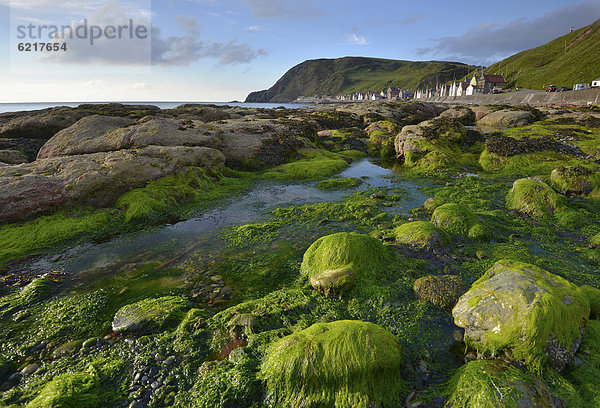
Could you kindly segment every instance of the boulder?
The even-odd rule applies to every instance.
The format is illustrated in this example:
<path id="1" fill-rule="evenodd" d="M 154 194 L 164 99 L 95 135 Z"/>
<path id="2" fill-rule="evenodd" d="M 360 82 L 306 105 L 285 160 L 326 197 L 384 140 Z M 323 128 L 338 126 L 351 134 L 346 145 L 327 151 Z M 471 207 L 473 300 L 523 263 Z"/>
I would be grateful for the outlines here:
<path id="1" fill-rule="evenodd" d="M 59 132 L 44 145 L 38 155 L 38 159 L 61 156 L 85 154 L 151 146 L 201 146 L 219 149 L 221 145 L 220 140 L 220 131 L 211 126 L 199 121 L 184 121 L 172 119 L 152 117 L 147 117 L 134 124 L 132 120 L 125 118 L 94 115 L 82 119 L 72 126 Z"/>
<path id="2" fill-rule="evenodd" d="M 600 289 L 598 289 L 588 285 L 583 285 L 580 287 L 587 297 L 590 307 L 590 318 L 596 318 L 600 317 Z"/>
<path id="3" fill-rule="evenodd" d="M 470 362 L 458 369 L 450 380 L 445 394 L 448 395 L 448 407 L 475 407 L 532 408 L 564 408 L 563 402 L 553 394 L 550 388 L 539 379 L 505 362 L 498 360 L 478 360 Z"/>
<path id="4" fill-rule="evenodd" d="M 441 118 L 447 118 L 455 120 L 466 126 L 474 125 L 476 118 L 475 113 L 468 107 L 460 105 L 457 106 L 453 106 L 449 109 L 443 112 L 438 116 Z"/>
<path id="5" fill-rule="evenodd" d="M 57 107 L 37 111 L 27 112 L 21 112 L 14 114 L 12 118 L 0 126 L 0 138 L 19 138 L 42 139 L 49 139 L 56 133 L 61 130 L 68 127 L 89 114 L 73 108 L 65 107 Z"/>
<path id="6" fill-rule="evenodd" d="M 167 296 L 155 299 L 146 299 L 123 307 L 117 311 L 112 322 L 112 330 L 117 333 L 134 334 L 146 334 L 161 331 L 177 325 L 184 318 L 189 307 L 187 299 L 179 296 Z"/>
<path id="7" fill-rule="evenodd" d="M 572 360 L 581 340 L 582 334 L 590 313 L 589 302 L 584 292 L 578 287 L 562 278 L 533 265 L 513 261 L 503 260 L 495 263 L 459 300 L 452 312 L 456 324 L 465 329 L 465 342 L 474 347 L 481 353 L 492 356 L 502 352 L 514 359 L 523 361 L 536 371 L 546 362 L 560 371 Z"/>
<path id="8" fill-rule="evenodd" d="M 492 112 L 481 118 L 478 122 L 479 126 L 491 127 L 512 127 L 525 126 L 533 122 L 536 117 L 532 112 L 526 111 L 521 111 L 506 109 Z"/>
<path id="9" fill-rule="evenodd" d="M 311 407 L 350 407 L 365 408 L 373 406 L 397 406 L 405 387 L 400 379 L 404 370 L 402 362 L 403 352 L 399 341 L 395 336 L 378 325 L 360 321 L 342 320 L 329 323 L 318 323 L 296 333 L 276 341 L 269 349 L 264 363 L 261 368 L 261 377 L 265 379 L 268 396 L 275 406 L 298 407 L 302 406 Z"/>
<path id="10" fill-rule="evenodd" d="M 589 170 L 580 166 L 561 166 L 554 169 L 550 176 L 550 185 L 561 194 L 583 196 L 590 194 L 598 184 L 598 177 Z"/>
<path id="11" fill-rule="evenodd" d="M 378 239 L 365 235 L 354 233 L 341 232 L 323 237 L 314 242 L 304 254 L 301 269 L 302 274 L 308 277 L 315 288 L 321 291 L 341 290 L 346 291 L 350 289 L 355 281 L 366 278 L 375 278 L 375 273 L 387 259 L 387 250 Z"/>
<path id="12" fill-rule="evenodd" d="M 432 275 L 419 278 L 415 281 L 414 288 L 415 293 L 418 299 L 430 302 L 441 308 L 451 308 L 455 306 L 460 296 L 466 292 L 465 286 L 461 278 L 455 275 L 447 275 L 437 276 Z"/>
<path id="13" fill-rule="evenodd" d="M 413 247 L 431 249 L 444 247 L 450 243 L 450 238 L 445 231 L 426 221 L 417 221 L 406 223 L 395 228 L 393 234 L 395 237 L 397 242 L 408 245 Z"/>
<path id="14" fill-rule="evenodd" d="M 493 111 L 490 107 L 486 106 L 480 106 L 476 105 L 478 106 L 472 106 L 470 107 L 473 112 L 474 112 L 475 116 L 475 120 L 478 121 Z"/>
<path id="15" fill-rule="evenodd" d="M 214 149 L 203 147 L 168 147 L 150 146 L 145 148 L 120 150 L 112 152 L 43 159 L 30 163 L 0 168 L 0 202 L 6 203 L 0 209 L 0 223 L 26 219 L 60 206 L 75 204 L 92 205 L 102 207 L 110 204 L 123 193 L 133 189 L 145 186 L 148 182 L 177 172 L 189 166 L 210 167 L 223 165 L 225 159 L 222 153 Z"/>
<path id="16" fill-rule="evenodd" d="M 10 165 L 26 163 L 29 161 L 26 155 L 20 150 L 15 150 L 8 149 L 4 150 L 0 150 L 0 163 L 10 164 Z"/>
<path id="17" fill-rule="evenodd" d="M 534 217 L 540 217 L 546 215 L 552 215 L 564 206 L 564 198 L 557 193 L 543 181 L 535 178 L 517 179 L 506 197 L 507 208 L 511 210 L 515 210 Z"/>
<path id="18" fill-rule="evenodd" d="M 443 105 L 437 105 L 429 103 L 411 102 L 412 103 L 394 102 L 364 102 L 360 103 L 351 104 L 337 108 L 337 112 L 346 112 L 353 113 L 362 118 L 363 122 L 367 125 L 376 122 L 390 119 L 401 126 L 415 124 L 434 118 L 448 108 Z"/>
<path id="19" fill-rule="evenodd" d="M 452 236 L 462 235 L 477 240 L 484 240 L 489 239 L 490 232 L 486 226 L 479 222 L 475 214 L 468 208 L 455 203 L 447 203 L 437 207 L 432 214 L 431 222 L 436 226 L 443 229 Z"/>

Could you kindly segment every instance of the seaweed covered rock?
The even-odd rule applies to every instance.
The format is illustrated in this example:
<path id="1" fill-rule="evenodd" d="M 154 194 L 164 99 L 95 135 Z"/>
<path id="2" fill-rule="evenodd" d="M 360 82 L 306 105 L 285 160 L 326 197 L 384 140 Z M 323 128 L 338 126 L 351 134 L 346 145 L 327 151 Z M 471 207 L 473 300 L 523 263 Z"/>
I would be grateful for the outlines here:
<path id="1" fill-rule="evenodd" d="M 358 321 L 341 320 L 328 323 L 317 323 L 304 330 L 286 337 L 276 342 L 270 347 L 265 361 L 261 368 L 261 375 L 265 381 L 269 396 L 276 406 L 285 407 L 312 406 L 365 408 L 370 406 L 391 407 L 400 405 L 400 396 L 403 391 L 402 371 L 402 350 L 398 339 L 392 334 L 375 324 Z"/>
<path id="2" fill-rule="evenodd" d="M 546 215 L 552 215 L 564 206 L 564 199 L 543 181 L 535 178 L 517 179 L 506 197 L 507 208 L 511 210 L 515 210 L 534 217 L 540 217 Z"/>
<path id="3" fill-rule="evenodd" d="M 387 251 L 385 247 L 378 239 L 365 235 L 354 233 L 341 232 L 323 237 L 314 242 L 305 253 L 301 267 L 302 273 L 310 278 L 312 286 L 323 292 L 334 292 L 340 290 L 348 291 L 355 281 L 367 277 L 372 277 L 376 271 L 387 258 Z"/>
<path id="4" fill-rule="evenodd" d="M 414 286 L 414 290 L 418 299 L 430 302 L 442 308 L 451 308 L 455 305 L 459 298 L 466 290 L 465 286 L 461 278 L 455 275 L 444 275 L 440 276 L 428 276 L 422 277 L 416 280 Z"/>
<path id="5" fill-rule="evenodd" d="M 492 112 L 481 118 L 478 122 L 479 126 L 494 127 L 512 127 L 525 126 L 533 122 L 536 118 L 532 112 L 528 111 L 504 109 L 498 111 Z"/>
<path id="6" fill-rule="evenodd" d="M 54 289 L 54 285 L 50 280 L 43 278 L 34 279 L 34 280 L 24 287 L 9 295 L 0 297 L 0 318 L 5 318 L 17 310 L 31 307 L 34 303 L 38 302 L 48 296 Z"/>
<path id="7" fill-rule="evenodd" d="M 27 408 L 53 408 L 57 407 L 74 408 L 94 408 L 102 406 L 99 396 L 100 390 L 100 382 L 96 375 L 87 373 L 80 372 L 64 374 L 56 377 L 46 384 L 38 396 L 26 405 Z"/>
<path id="8" fill-rule="evenodd" d="M 465 342 L 477 348 L 479 352 L 494 355 L 502 351 L 512 358 L 526 362 L 533 369 L 538 371 L 545 362 L 560 370 L 571 361 L 580 343 L 582 334 L 590 313 L 589 303 L 585 294 L 579 287 L 561 278 L 533 265 L 513 261 L 503 260 L 495 263 L 460 299 L 452 311 L 455 323 L 459 326 L 465 328 Z"/>
<path id="9" fill-rule="evenodd" d="M 488 239 L 490 233 L 487 227 L 479 222 L 475 214 L 468 208 L 456 203 L 447 203 L 436 208 L 432 215 L 431 222 L 436 226 L 443 229 L 452 236 L 462 235 L 473 239 L 480 240 Z"/>
<path id="10" fill-rule="evenodd" d="M 112 324 L 112 330 L 119 333 L 138 334 L 152 333 L 160 331 L 176 325 L 184 318 L 186 310 L 190 307 L 186 298 L 175 296 L 167 296 L 155 299 L 147 299 L 125 306 L 118 310 L 114 317 Z"/>
<path id="11" fill-rule="evenodd" d="M 53 157 L 15 166 L 0 167 L 0 201 L 7 204 L 0 207 L 0 222 L 23 220 L 60 207 L 76 204 L 102 207 L 110 204 L 122 194 L 132 189 L 145 186 L 150 181 L 173 174 L 189 166 L 212 167 L 224 164 L 225 158 L 221 152 L 213 148 L 177 146 L 169 147 L 150 146 L 138 149 L 127 149 L 73 156 Z"/>
<path id="12" fill-rule="evenodd" d="M 468 363 L 459 369 L 449 381 L 445 393 L 448 399 L 448 407 L 457 408 L 488 407 L 519 408 L 533 408 L 537 407 L 554 408 L 564 408 L 562 401 L 553 394 L 549 387 L 538 379 L 500 360 L 477 360 Z"/>
<path id="13" fill-rule="evenodd" d="M 450 238 L 445 231 L 426 221 L 416 221 L 403 224 L 395 228 L 393 232 L 397 242 L 419 248 L 433 249 L 445 246 L 450 243 Z"/>
<path id="14" fill-rule="evenodd" d="M 80 119 L 88 115 L 84 112 L 77 109 L 65 107 L 56 107 L 37 111 L 13 113 L 9 121 L 0 126 L 0 138 L 26 138 L 49 139 L 57 132 L 72 125 Z"/>
<path id="15" fill-rule="evenodd" d="M 462 151 L 462 147 L 466 140 L 466 128 L 457 120 L 439 117 L 423 122 L 418 125 L 411 125 L 403 127 L 401 132 L 397 135 L 394 143 L 397 156 L 405 165 L 435 171 L 459 167 L 457 158 Z"/>
<path id="16" fill-rule="evenodd" d="M 561 166 L 554 169 L 550 176 L 550 185 L 561 194 L 583 196 L 590 194 L 597 185 L 598 181 L 598 177 L 589 170 L 580 166 Z"/>
<path id="17" fill-rule="evenodd" d="M 394 145 L 395 138 L 399 131 L 397 124 L 390 121 L 379 121 L 371 124 L 364 130 L 369 136 L 369 142 L 368 140 L 367 148 L 370 154 L 382 157 L 393 157 L 395 152 Z"/>

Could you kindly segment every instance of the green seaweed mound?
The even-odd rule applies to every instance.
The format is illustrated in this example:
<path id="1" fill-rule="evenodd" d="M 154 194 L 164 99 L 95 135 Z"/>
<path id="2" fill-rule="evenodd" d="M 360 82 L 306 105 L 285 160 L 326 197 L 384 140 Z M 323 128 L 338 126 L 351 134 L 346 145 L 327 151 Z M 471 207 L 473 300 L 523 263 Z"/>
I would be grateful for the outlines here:
<path id="1" fill-rule="evenodd" d="M 123 307 L 117 311 L 113 320 L 112 325 L 113 331 L 121 333 L 150 333 L 160 331 L 170 327 L 176 325 L 185 317 L 185 313 L 189 306 L 187 299 L 179 296 L 167 296 L 155 299 L 149 298 Z"/>
<path id="2" fill-rule="evenodd" d="M 539 180 L 531 178 L 522 179 L 516 180 L 506 197 L 507 208 L 511 210 L 516 210 L 534 217 L 540 217 L 546 215 L 552 215 L 558 210 L 564 206 L 564 199 L 550 187 L 545 183 Z"/>
<path id="3" fill-rule="evenodd" d="M 363 183 L 361 179 L 355 178 L 339 178 L 337 179 L 333 179 L 325 180 L 321 182 L 317 185 L 317 188 L 323 190 L 341 190 L 353 188 L 358 186 Z"/>
<path id="4" fill-rule="evenodd" d="M 414 290 L 417 297 L 421 300 L 428 301 L 442 308 L 451 308 L 455 305 L 459 298 L 466 290 L 462 279 L 456 275 L 443 275 L 441 276 L 425 276 L 420 278 L 415 281 Z"/>
<path id="5" fill-rule="evenodd" d="M 591 171 L 581 166 L 560 166 L 553 170 L 550 176 L 550 185 L 557 191 L 562 194 L 569 195 L 575 195 L 584 196 L 590 194 L 598 184 L 598 176 L 594 175 Z"/>
<path id="6" fill-rule="evenodd" d="M 54 289 L 50 280 L 43 278 L 35 279 L 26 286 L 11 294 L 0 298 L 0 318 L 3 318 L 20 309 L 32 306 L 34 303 L 38 302 L 50 294 Z"/>
<path id="7" fill-rule="evenodd" d="M 441 247 L 450 244 L 450 238 L 445 231 L 429 222 L 423 221 L 408 222 L 395 228 L 393 233 L 397 242 L 420 248 L 428 248 Z"/>
<path id="8" fill-rule="evenodd" d="M 265 381 L 270 398 L 276 406 L 287 407 L 313 407 L 317 406 L 340 407 L 367 407 L 372 405 L 386 407 L 399 406 L 400 395 L 404 390 L 402 378 L 402 351 L 398 339 L 386 330 L 372 323 L 357 321 L 343 320 L 329 323 L 317 323 L 304 330 L 286 337 L 274 343 L 270 348 L 261 369 L 261 375 Z"/>
<path id="9" fill-rule="evenodd" d="M 351 269 L 355 275 L 369 274 L 380 268 L 387 258 L 387 251 L 384 245 L 377 239 L 364 234 L 341 232 L 320 238 L 311 245 L 305 253 L 303 259 L 301 266 L 301 270 L 303 274 L 309 277 L 320 274 L 328 270 Z"/>
<path id="10" fill-rule="evenodd" d="M 562 369 L 573 359 L 590 313 L 589 302 L 584 292 L 577 286 L 560 277 L 533 265 L 515 261 L 502 260 L 495 263 L 459 300 L 452 312 L 456 325 L 465 328 L 465 342 L 474 347 L 481 353 L 493 356 L 502 351 L 515 359 L 523 361 L 534 371 L 539 371 L 546 362 L 558 369 Z"/>
<path id="11" fill-rule="evenodd" d="M 98 396 L 100 390 L 98 378 L 94 375 L 87 373 L 69 373 L 58 376 L 51 381 L 44 387 L 39 395 L 26 406 L 28 408 L 93 408 L 102 406 Z"/>
<path id="12" fill-rule="evenodd" d="M 448 400 L 447 406 L 454 408 L 493 407 L 513 408 L 524 407 L 555 407 L 553 402 L 556 398 L 545 384 L 526 373 L 500 360 L 479 360 L 470 362 L 459 369 L 449 381 L 446 393 Z"/>
<path id="13" fill-rule="evenodd" d="M 432 215 L 431 222 L 436 226 L 443 229 L 452 236 L 456 236 L 460 235 L 475 239 L 485 239 L 489 238 L 489 230 L 482 224 L 478 220 L 474 213 L 468 208 L 456 203 L 447 203 L 436 208 Z"/>

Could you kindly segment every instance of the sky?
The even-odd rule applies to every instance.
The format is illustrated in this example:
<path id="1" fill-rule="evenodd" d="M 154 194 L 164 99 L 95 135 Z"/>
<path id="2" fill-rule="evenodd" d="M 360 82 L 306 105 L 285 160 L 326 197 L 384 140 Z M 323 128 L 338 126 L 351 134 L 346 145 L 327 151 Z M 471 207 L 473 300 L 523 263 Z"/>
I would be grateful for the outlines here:
<path id="1" fill-rule="evenodd" d="M 0 0 L 0 102 L 161 101 L 219 101 L 244 100 L 249 92 L 269 88 L 290 68 L 308 59 L 362 56 L 408 60 L 443 60 L 488 65 L 520 51 L 541 45 L 568 32 L 571 26 L 576 29 L 600 19 L 600 0 L 539 0 L 467 1 L 429 0 L 425 1 L 293 0 Z M 58 38 L 48 27 L 70 27 L 73 31 L 84 24 L 97 27 L 99 37 L 90 45 L 90 32 L 80 38 Z M 56 47 L 66 44 L 67 50 L 34 52 L 20 51 L 19 44 L 49 42 Z M 119 26 L 127 26 L 120 39 L 113 39 Z"/>

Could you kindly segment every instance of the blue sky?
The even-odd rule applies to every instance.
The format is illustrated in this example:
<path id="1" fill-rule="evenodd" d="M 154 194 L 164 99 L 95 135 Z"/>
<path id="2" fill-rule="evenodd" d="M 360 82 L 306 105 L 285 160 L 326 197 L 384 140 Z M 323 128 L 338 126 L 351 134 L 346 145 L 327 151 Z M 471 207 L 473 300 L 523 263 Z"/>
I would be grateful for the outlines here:
<path id="1" fill-rule="evenodd" d="M 0 0 L 0 102 L 56 101 L 214 101 L 243 100 L 250 91 L 268 88 L 291 67 L 307 59 L 340 57 L 349 55 L 411 60 L 448 60 L 487 65 L 520 51 L 540 45 L 568 32 L 571 25 L 577 28 L 591 23 L 600 17 L 600 0 L 522 0 L 450 2 L 446 0 L 414 1 L 294 0 Z M 71 44 L 68 52 L 33 55 L 17 51 L 16 25 L 25 22 L 40 24 L 73 24 L 86 18 L 109 25 L 124 19 L 127 14 L 140 24 L 152 24 L 152 33 L 147 42 L 123 44 L 102 40 L 90 48 Z"/>

